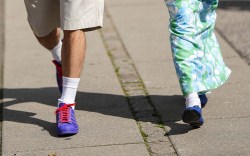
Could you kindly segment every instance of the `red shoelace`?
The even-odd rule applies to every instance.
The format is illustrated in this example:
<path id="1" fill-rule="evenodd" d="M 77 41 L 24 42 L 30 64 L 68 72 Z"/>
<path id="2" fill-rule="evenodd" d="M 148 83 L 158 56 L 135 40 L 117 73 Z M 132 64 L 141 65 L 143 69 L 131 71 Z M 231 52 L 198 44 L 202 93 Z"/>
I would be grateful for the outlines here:
<path id="1" fill-rule="evenodd" d="M 74 104 L 65 104 L 65 105 L 61 107 L 56 109 L 55 114 L 61 113 L 59 115 L 59 116 L 61 124 L 62 123 L 68 123 L 69 121 L 70 107 L 75 106 L 75 102 Z"/>

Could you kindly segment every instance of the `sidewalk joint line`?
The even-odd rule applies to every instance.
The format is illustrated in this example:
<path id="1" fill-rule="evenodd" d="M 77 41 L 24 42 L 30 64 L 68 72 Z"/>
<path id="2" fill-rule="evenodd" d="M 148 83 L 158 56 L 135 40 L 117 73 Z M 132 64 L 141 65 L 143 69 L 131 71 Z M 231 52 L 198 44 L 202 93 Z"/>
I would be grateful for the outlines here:
<path id="1" fill-rule="evenodd" d="M 136 142 L 132 143 L 124 143 L 118 144 L 120 143 L 116 144 L 106 144 L 98 145 L 82 146 L 73 147 L 61 148 L 47 148 L 43 149 L 31 150 L 26 150 L 22 151 L 18 150 L 19 151 L 12 151 L 8 153 L 14 153 L 12 152 L 16 153 L 21 152 L 19 153 L 24 152 L 35 152 L 39 151 L 52 150 L 62 150 L 73 149 L 88 148 L 103 147 L 116 146 L 131 145 L 136 145 L 145 144 L 142 142 Z"/>
<path id="2" fill-rule="evenodd" d="M 122 40 L 120 35 L 107 9 L 106 9 L 104 15 L 106 19 L 105 27 L 100 31 L 100 34 L 107 52 L 119 81 L 126 97 L 129 107 L 134 118 L 137 124 L 140 131 L 145 144 L 148 151 L 151 156 L 158 153 L 161 153 L 159 149 L 170 147 L 172 154 L 174 150 L 174 155 L 179 155 L 179 153 L 173 142 L 169 136 L 166 137 L 166 130 L 162 121 L 161 117 L 158 113 L 151 99 L 144 83 L 126 47 Z M 165 147 L 163 144 L 161 147 L 156 149 L 152 147 L 152 143 L 167 143 L 171 144 L 170 146 L 166 144 Z M 169 154 L 168 152 L 164 154 Z"/>
<path id="3" fill-rule="evenodd" d="M 5 20 L 4 13 L 5 9 L 4 8 L 4 0 L 0 0 L 0 29 L 1 27 L 0 34 L 0 155 L 2 155 L 2 130 L 3 114 L 3 74 L 4 58 L 4 34 L 5 28 L 4 24 Z"/>
<path id="4" fill-rule="evenodd" d="M 221 30 L 216 27 L 215 26 L 215 30 L 226 42 L 235 52 L 236 50 L 236 52 L 240 58 L 243 58 L 245 63 L 248 65 L 250 65 L 250 63 L 246 56 L 244 56 L 236 46 L 235 47 L 233 43 L 232 45 L 232 42 L 223 34 Z"/>
<path id="5" fill-rule="evenodd" d="M 246 119 L 250 118 L 250 116 L 240 116 L 238 117 L 209 117 L 204 119 L 207 120 L 220 120 L 235 119 Z M 166 120 L 162 122 L 166 123 L 172 123 L 177 121 L 175 120 Z"/>

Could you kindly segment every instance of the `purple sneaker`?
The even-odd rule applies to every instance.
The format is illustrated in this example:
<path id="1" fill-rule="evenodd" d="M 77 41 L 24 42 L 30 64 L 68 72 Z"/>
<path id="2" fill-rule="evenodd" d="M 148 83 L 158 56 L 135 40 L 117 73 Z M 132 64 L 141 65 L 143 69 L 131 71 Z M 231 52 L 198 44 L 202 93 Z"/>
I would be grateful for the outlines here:
<path id="1" fill-rule="evenodd" d="M 60 103 L 58 109 L 57 107 L 56 114 L 57 132 L 58 136 L 71 135 L 77 134 L 78 132 L 78 125 L 76 121 L 74 110 L 73 111 L 72 106 L 75 106 L 75 104 L 70 104 Z"/>
<path id="2" fill-rule="evenodd" d="M 190 124 L 190 126 L 192 126 L 194 128 L 198 128 L 203 125 L 204 121 L 203 117 L 202 116 L 202 109 L 198 106 L 192 106 L 194 107 L 189 107 L 184 110 L 182 117 L 183 122 Z"/>
<path id="3" fill-rule="evenodd" d="M 62 78 L 63 74 L 62 71 L 62 67 L 60 63 L 55 60 L 52 61 L 56 67 L 56 76 L 58 87 L 60 92 L 62 93 L 62 85 L 63 81 Z"/>

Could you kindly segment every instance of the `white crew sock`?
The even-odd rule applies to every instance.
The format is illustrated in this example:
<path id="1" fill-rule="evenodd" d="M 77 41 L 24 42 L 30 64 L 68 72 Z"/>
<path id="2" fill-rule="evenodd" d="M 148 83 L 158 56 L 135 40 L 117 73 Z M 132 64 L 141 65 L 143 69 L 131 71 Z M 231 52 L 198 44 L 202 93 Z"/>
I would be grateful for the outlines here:
<path id="1" fill-rule="evenodd" d="M 80 78 L 74 78 L 64 77 L 63 75 L 63 91 L 60 99 L 58 99 L 58 107 L 60 103 L 71 104 L 75 103 L 75 99 Z M 73 109 L 75 108 L 73 107 L 72 107 Z"/>
<path id="2" fill-rule="evenodd" d="M 199 106 L 201 109 L 201 103 L 199 98 L 197 92 L 194 92 L 189 94 L 185 97 L 186 99 L 186 103 L 185 101 L 186 105 L 186 108 L 195 106 Z"/>
<path id="3" fill-rule="evenodd" d="M 55 60 L 59 63 L 61 63 L 61 51 L 62 47 L 62 43 L 61 39 L 56 47 L 55 47 L 51 50 L 50 50 L 54 59 Z"/>

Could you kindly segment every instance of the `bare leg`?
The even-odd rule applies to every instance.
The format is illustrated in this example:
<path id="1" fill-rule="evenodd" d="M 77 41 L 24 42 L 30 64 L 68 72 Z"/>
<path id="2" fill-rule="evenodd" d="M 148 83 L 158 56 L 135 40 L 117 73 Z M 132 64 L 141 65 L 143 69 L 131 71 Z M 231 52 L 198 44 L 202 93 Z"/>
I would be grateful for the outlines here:
<path id="1" fill-rule="evenodd" d="M 62 48 L 62 64 L 63 76 L 62 78 L 63 82 L 63 86 L 62 93 L 60 99 L 58 99 L 58 107 L 57 112 L 59 111 L 66 112 L 64 113 L 71 111 L 70 115 L 66 116 L 71 122 L 69 123 L 63 124 L 67 121 L 61 120 L 57 120 L 57 131 L 58 135 L 76 134 L 77 133 L 79 128 L 74 115 L 75 103 L 75 99 L 80 79 L 81 72 L 83 65 L 85 55 L 86 47 L 85 33 L 81 30 L 75 30 L 71 31 L 67 30 L 64 30 L 64 38 Z M 60 114 L 61 113 L 57 113 L 57 119 L 60 119 Z M 66 118 L 64 117 L 61 116 L 61 118 Z"/>
<path id="2" fill-rule="evenodd" d="M 66 77 L 75 78 L 79 78 L 81 73 L 84 61 L 86 48 L 86 41 L 84 32 L 81 30 L 76 30 L 72 31 L 64 30 L 64 36 L 62 52 L 62 63 L 63 75 Z"/>
<path id="3" fill-rule="evenodd" d="M 51 33 L 44 37 L 37 37 L 36 35 L 36 37 L 40 44 L 46 48 L 46 49 L 51 50 L 56 46 L 57 46 L 60 40 L 60 30 L 61 29 L 58 28 L 54 29 Z"/>

